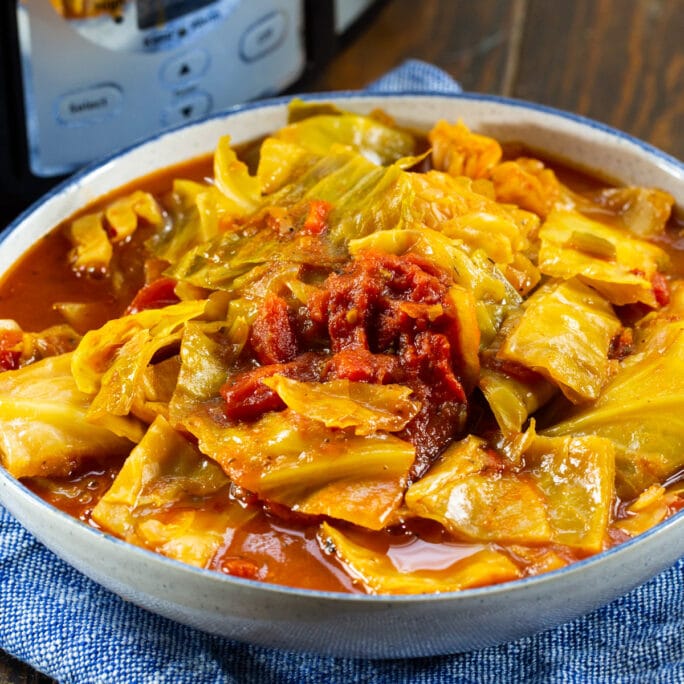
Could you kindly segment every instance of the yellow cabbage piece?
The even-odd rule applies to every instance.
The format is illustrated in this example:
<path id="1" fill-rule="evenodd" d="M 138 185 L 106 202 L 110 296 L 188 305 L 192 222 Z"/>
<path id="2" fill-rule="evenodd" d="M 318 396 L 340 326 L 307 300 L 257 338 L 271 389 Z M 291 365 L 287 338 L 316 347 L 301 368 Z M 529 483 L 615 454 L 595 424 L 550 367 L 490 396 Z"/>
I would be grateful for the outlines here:
<path id="1" fill-rule="evenodd" d="M 186 427 L 198 438 L 201 451 L 219 463 L 236 484 L 256 493 L 262 498 L 283 504 L 295 511 L 315 515 L 324 515 L 349 521 L 376 530 L 385 526 L 401 503 L 408 473 L 416 454 L 413 445 L 389 434 L 381 433 L 360 437 L 343 430 L 327 428 L 319 422 L 289 410 L 278 412 L 269 412 L 255 422 L 221 425 L 209 415 L 198 413 L 184 420 Z"/>
<path id="2" fill-rule="evenodd" d="M 93 510 L 93 519 L 104 529 L 132 543 L 199 567 L 206 567 L 220 546 L 229 541 L 235 529 L 249 520 L 252 514 L 229 497 L 230 482 L 218 465 L 205 457 L 191 444 L 168 425 L 164 418 L 158 417 L 150 427 L 142 440 L 129 455 L 111 487 Z"/>
<path id="3" fill-rule="evenodd" d="M 542 273 L 553 277 L 564 278 L 579 277 L 606 297 L 611 303 L 619 305 L 640 302 L 653 307 L 657 306 L 651 280 L 656 272 L 668 264 L 667 254 L 660 248 L 644 240 L 637 239 L 626 232 L 603 224 L 573 211 L 556 211 L 551 212 L 538 234 L 541 241 L 538 264 Z M 583 251 L 577 239 L 578 234 L 587 234 L 611 244 L 614 250 L 615 258 L 596 254 L 594 249 Z"/>
<path id="4" fill-rule="evenodd" d="M 278 374 L 263 379 L 262 383 L 275 391 L 289 408 L 311 419 L 322 422 L 326 427 L 339 428 L 353 428 L 356 435 L 367 435 L 380 431 L 396 432 L 402 430 L 410 420 L 416 416 L 421 407 L 420 401 L 410 399 L 412 389 L 399 385 L 381 385 L 338 379 L 319 383 L 298 381 Z"/>
<path id="5" fill-rule="evenodd" d="M 684 496 L 684 490 L 681 483 L 668 489 L 660 485 L 653 484 L 638 496 L 626 509 L 627 517 L 620 519 L 614 526 L 633 537 L 638 535 L 655 526 L 675 511 Z"/>
<path id="6" fill-rule="evenodd" d="M 94 214 L 87 214 L 73 221 L 69 228 L 69 237 L 73 246 L 70 255 L 72 266 L 77 271 L 98 273 L 106 271 L 113 255 L 112 245 L 103 224 L 103 214 L 99 212 Z"/>
<path id="7" fill-rule="evenodd" d="M 136 359 L 142 363 L 148 356 L 146 351 L 159 349 L 160 341 L 165 343 L 179 335 L 182 325 L 191 319 L 199 317 L 204 311 L 207 301 L 201 300 L 183 302 L 158 309 L 150 309 L 111 320 L 100 328 L 86 333 L 72 356 L 72 372 L 78 388 L 84 393 L 95 394 L 100 391 L 105 373 L 118 362 L 127 343 L 131 342 L 131 348 L 123 352 L 124 357 L 132 352 Z M 125 372 L 119 377 L 113 372 L 107 379 L 109 386 L 119 383 L 120 389 L 128 394 L 131 390 L 131 384 L 125 389 L 123 385 L 131 375 Z M 134 359 L 132 364 L 136 369 L 139 364 Z M 120 363 L 127 363 L 125 358 Z"/>
<path id="8" fill-rule="evenodd" d="M 106 428 L 90 424 L 86 419 L 91 397 L 78 389 L 71 374 L 71 353 L 44 359 L 21 369 L 0 373 L 0 452 L 3 466 L 15 477 L 42 476 L 67 476 L 84 457 L 102 458 L 126 455 L 132 447 L 131 442 Z M 127 419 L 115 419 L 123 424 Z M 126 432 L 123 427 L 116 432 Z"/>
<path id="9" fill-rule="evenodd" d="M 162 361 L 148 365 L 143 373 L 139 391 L 135 396 L 130 410 L 132 414 L 149 426 L 158 415 L 162 415 L 165 419 L 169 421 L 169 405 L 176 387 L 181 363 L 179 355 L 175 355 Z"/>
<path id="10" fill-rule="evenodd" d="M 280 189 L 301 175 L 319 159 L 320 155 L 313 153 L 296 143 L 269 136 L 263 142 L 260 149 L 259 160 L 257 171 L 257 175 L 264 194 L 270 194 Z"/>
<path id="11" fill-rule="evenodd" d="M 498 164 L 502 156 L 502 149 L 498 141 L 493 138 L 472 132 L 468 128 L 463 122 L 459 121 L 455 124 L 450 124 L 443 119 L 436 123 L 428 134 L 428 140 L 432 147 L 432 160 L 435 168 L 448 173 L 453 176 L 467 176 L 473 178 L 485 177 L 491 169 Z"/>
<path id="12" fill-rule="evenodd" d="M 442 570 L 428 570 L 403 572 L 395 567 L 390 558 L 353 541 L 328 523 L 323 523 L 318 535 L 320 545 L 327 552 L 335 555 L 354 579 L 362 584 L 370 594 L 415 594 L 454 591 L 509 581 L 519 578 L 522 574 L 517 567 L 506 555 L 491 548 L 482 549 L 465 558 L 457 557 L 452 565 Z"/>
<path id="13" fill-rule="evenodd" d="M 523 313 L 503 341 L 496 356 L 500 359 L 519 363 L 542 374 L 560 387 L 564 394 L 575 403 L 596 398 L 608 377 L 611 366 L 608 356 L 611 341 L 623 327 L 610 304 L 599 294 L 576 279 L 544 286 L 525 301 Z"/>
<path id="14" fill-rule="evenodd" d="M 543 378 L 533 381 L 525 381 L 508 375 L 503 372 L 487 368 L 482 368 L 478 385 L 489 405 L 500 428 L 504 434 L 512 434 L 520 431 L 530 415 L 534 414 L 538 409 L 546 404 L 556 393 L 557 389 L 554 384 Z"/>
<path id="15" fill-rule="evenodd" d="M 482 192 L 481 182 L 462 177 L 455 178 L 446 173 L 433 170 L 426 173 L 408 174 L 414 197 L 411 211 L 414 221 L 429 228 L 440 230 L 455 220 L 451 230 L 465 229 L 467 219 L 475 223 L 475 217 L 480 217 L 496 226 L 499 241 L 508 238 L 513 249 L 526 249 L 528 238 L 536 233 L 540 222 L 536 215 L 513 206 L 497 203 L 489 192 Z M 474 227 L 478 235 L 477 240 L 486 240 L 485 227 L 482 223 Z"/>
<path id="16" fill-rule="evenodd" d="M 156 231 L 146 244 L 153 254 L 161 259 L 174 263 L 191 249 L 218 235 L 222 230 L 225 222 L 238 214 L 233 203 L 215 186 L 182 179 L 175 179 L 169 204 L 172 220 L 161 230 Z"/>
<path id="17" fill-rule="evenodd" d="M 252 213 L 259 206 L 261 199 L 261 191 L 259 179 L 250 175 L 246 165 L 237 159 L 237 155 L 230 145 L 230 136 L 222 136 L 219 140 L 214 156 L 214 181 L 217 187 L 229 203 L 231 214 L 238 216 L 242 216 Z"/>
<path id="18" fill-rule="evenodd" d="M 616 484 L 619 497 L 629 500 L 637 496 L 652 484 L 661 483 L 684 467 L 684 353 L 684 325 L 680 320 L 660 328 L 661 334 L 652 334 L 643 350 L 625 359 L 620 370 L 604 388 L 598 399 L 592 404 L 572 412 L 569 417 L 545 429 L 543 433 L 550 436 L 567 435 L 597 435 L 611 440 L 616 445 Z"/>
<path id="19" fill-rule="evenodd" d="M 596 202 L 620 214 L 622 221 L 626 228 L 639 237 L 653 237 L 663 234 L 671 214 L 675 199 L 668 193 L 659 189 L 638 187 L 624 187 L 603 189 L 593 197 Z"/>
<path id="20" fill-rule="evenodd" d="M 514 204 L 522 208 L 533 212 L 541 217 L 546 217 L 555 206 L 563 205 L 567 206 L 572 204 L 569 191 L 558 181 L 553 171 L 545 167 L 540 160 L 522 157 L 512 161 L 506 161 L 493 168 L 490 174 L 495 190 L 497 202 Z"/>
<path id="21" fill-rule="evenodd" d="M 169 406 L 169 419 L 173 425 L 182 425 L 186 417 L 192 413 L 202 402 L 218 396 L 219 391 L 229 374 L 231 364 L 236 360 L 248 338 L 250 329 L 247 318 L 239 312 L 234 311 L 230 316 L 231 321 L 207 323 L 191 321 L 185 324 L 180 351 L 181 364 L 176 385 Z"/>
<path id="22" fill-rule="evenodd" d="M 405 497 L 407 508 L 416 515 L 437 520 L 455 535 L 474 540 L 528 544 L 557 543 L 594 552 L 601 550 L 613 500 L 613 487 L 615 467 L 614 446 L 610 440 L 595 437 L 567 438 L 534 438 L 525 448 L 525 469 L 519 472 L 501 472 L 492 466 L 486 443 L 480 438 L 471 435 L 451 446 L 423 478 L 409 487 Z"/>
<path id="23" fill-rule="evenodd" d="M 486 442 L 473 434 L 450 446 L 424 477 L 409 487 L 405 497 L 407 507 L 415 515 L 437 520 L 448 530 L 459 537 L 474 540 L 526 543 L 540 543 L 550 541 L 552 533 L 543 496 L 529 477 L 487 471 L 492 459 L 486 452 Z"/>
<path id="24" fill-rule="evenodd" d="M 336 111 L 324 112 L 300 101 L 295 101 L 290 105 L 291 123 L 277 131 L 274 135 L 277 139 L 295 144 L 309 152 L 319 155 L 325 155 L 333 144 L 341 144 L 353 148 L 374 163 L 381 165 L 395 163 L 398 159 L 414 154 L 415 139 L 412 134 L 390 126 L 374 118 L 349 112 Z"/>
<path id="25" fill-rule="evenodd" d="M 121 242 L 129 237 L 137 230 L 140 219 L 155 227 L 160 227 L 164 221 L 163 213 L 154 196 L 149 193 L 138 190 L 109 204 L 105 210 L 105 217 L 108 225 L 110 238 L 113 243 Z"/>
<path id="26" fill-rule="evenodd" d="M 553 530 L 552 541 L 579 549 L 585 552 L 595 553 L 602 550 L 614 500 L 615 458 L 615 446 L 611 440 L 593 436 L 579 437 L 550 437 L 537 436 L 525 453 L 526 465 L 530 470 L 536 485 L 546 498 L 549 521 Z"/>

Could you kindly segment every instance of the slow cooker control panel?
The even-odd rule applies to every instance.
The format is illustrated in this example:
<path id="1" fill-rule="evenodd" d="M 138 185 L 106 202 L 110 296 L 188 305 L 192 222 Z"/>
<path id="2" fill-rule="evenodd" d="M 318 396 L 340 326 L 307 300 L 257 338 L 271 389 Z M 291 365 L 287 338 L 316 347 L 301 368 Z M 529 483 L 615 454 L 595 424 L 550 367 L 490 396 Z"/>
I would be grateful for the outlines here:
<path id="1" fill-rule="evenodd" d="M 31 169 L 36 176 L 55 176 L 72 171 L 86 163 L 155 132 L 203 117 L 232 104 L 281 91 L 300 76 L 305 66 L 302 0 L 48 0 L 23 0 L 16 5 Z"/>

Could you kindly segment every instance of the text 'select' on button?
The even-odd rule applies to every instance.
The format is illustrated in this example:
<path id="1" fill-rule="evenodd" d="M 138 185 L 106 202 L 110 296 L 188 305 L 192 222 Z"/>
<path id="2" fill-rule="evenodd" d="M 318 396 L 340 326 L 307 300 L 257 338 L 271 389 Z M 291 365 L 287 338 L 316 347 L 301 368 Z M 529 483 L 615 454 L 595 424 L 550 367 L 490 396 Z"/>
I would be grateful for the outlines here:
<path id="1" fill-rule="evenodd" d="M 287 29 L 287 16 L 284 12 L 277 10 L 263 17 L 249 27 L 242 36 L 240 40 L 240 55 L 245 62 L 252 62 L 258 60 L 279 47 L 286 35 Z"/>
<path id="2" fill-rule="evenodd" d="M 113 85 L 102 85 L 67 94 L 61 97 L 58 102 L 57 114 L 59 122 L 66 125 L 92 124 L 96 123 L 115 115 L 120 111 L 123 98 L 121 89 Z"/>

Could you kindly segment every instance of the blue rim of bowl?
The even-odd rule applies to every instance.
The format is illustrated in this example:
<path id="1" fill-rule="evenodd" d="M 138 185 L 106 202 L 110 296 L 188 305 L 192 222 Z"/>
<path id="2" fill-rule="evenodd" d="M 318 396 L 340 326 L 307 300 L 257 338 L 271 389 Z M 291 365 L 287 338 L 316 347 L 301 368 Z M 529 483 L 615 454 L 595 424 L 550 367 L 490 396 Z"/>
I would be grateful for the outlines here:
<path id="1" fill-rule="evenodd" d="M 550 572 L 497 584 L 455 591 L 429 594 L 392 595 L 386 594 L 356 594 L 299 588 L 230 576 L 214 570 L 199 568 L 132 544 L 85 524 L 46 502 L 0 466 L 0 479 L 22 496 L 86 534 L 92 534 L 100 540 L 141 556 L 155 562 L 164 564 L 181 571 L 204 576 L 211 581 L 300 598 L 342 602 L 399 603 L 435 603 L 470 600 L 513 590 L 522 591 L 553 581 L 558 577 L 571 575 L 625 553 L 684 521 L 684 509 L 635 537 L 599 553 Z M 473 93 L 452 93 L 421 91 L 377 92 L 350 91 L 334 91 L 277 97 L 236 105 L 198 121 L 183 124 L 137 141 L 91 164 L 64 180 L 31 205 L 11 222 L 0 236 L 0 245 L 35 211 L 74 184 L 78 184 L 92 173 L 145 144 L 154 142 L 182 130 L 256 109 L 285 105 L 296 97 L 306 101 L 416 97 L 439 99 L 455 99 L 491 102 L 543 112 L 602 132 L 631 144 L 681 172 L 684 182 L 684 163 L 659 149 L 622 131 L 580 115 L 544 105 L 506 97 Z"/>

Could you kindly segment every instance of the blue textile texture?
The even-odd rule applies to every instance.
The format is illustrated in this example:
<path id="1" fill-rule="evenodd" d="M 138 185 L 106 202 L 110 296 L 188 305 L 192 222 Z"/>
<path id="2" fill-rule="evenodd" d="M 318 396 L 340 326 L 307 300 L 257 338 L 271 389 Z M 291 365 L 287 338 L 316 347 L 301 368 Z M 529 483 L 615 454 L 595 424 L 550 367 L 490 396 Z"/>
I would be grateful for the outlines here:
<path id="1" fill-rule="evenodd" d="M 233 641 L 194 630 L 148 612 L 118 598 L 62 562 L 37 541 L 0 506 L 0 648 L 62 682 L 86 683 L 174 683 L 235 682 L 241 684 L 279 682 L 298 684 L 302 682 L 331 684 L 397 682 L 427 683 L 442 682 L 684 682 L 684 559 L 656 578 L 609 605 L 571 623 L 519 641 L 464 654 L 408 660 L 364 660 L 336 658 L 278 651 Z M 372 85 L 377 90 L 437 90 L 457 93 L 461 88 L 446 74 L 428 64 L 411 61 Z"/>

